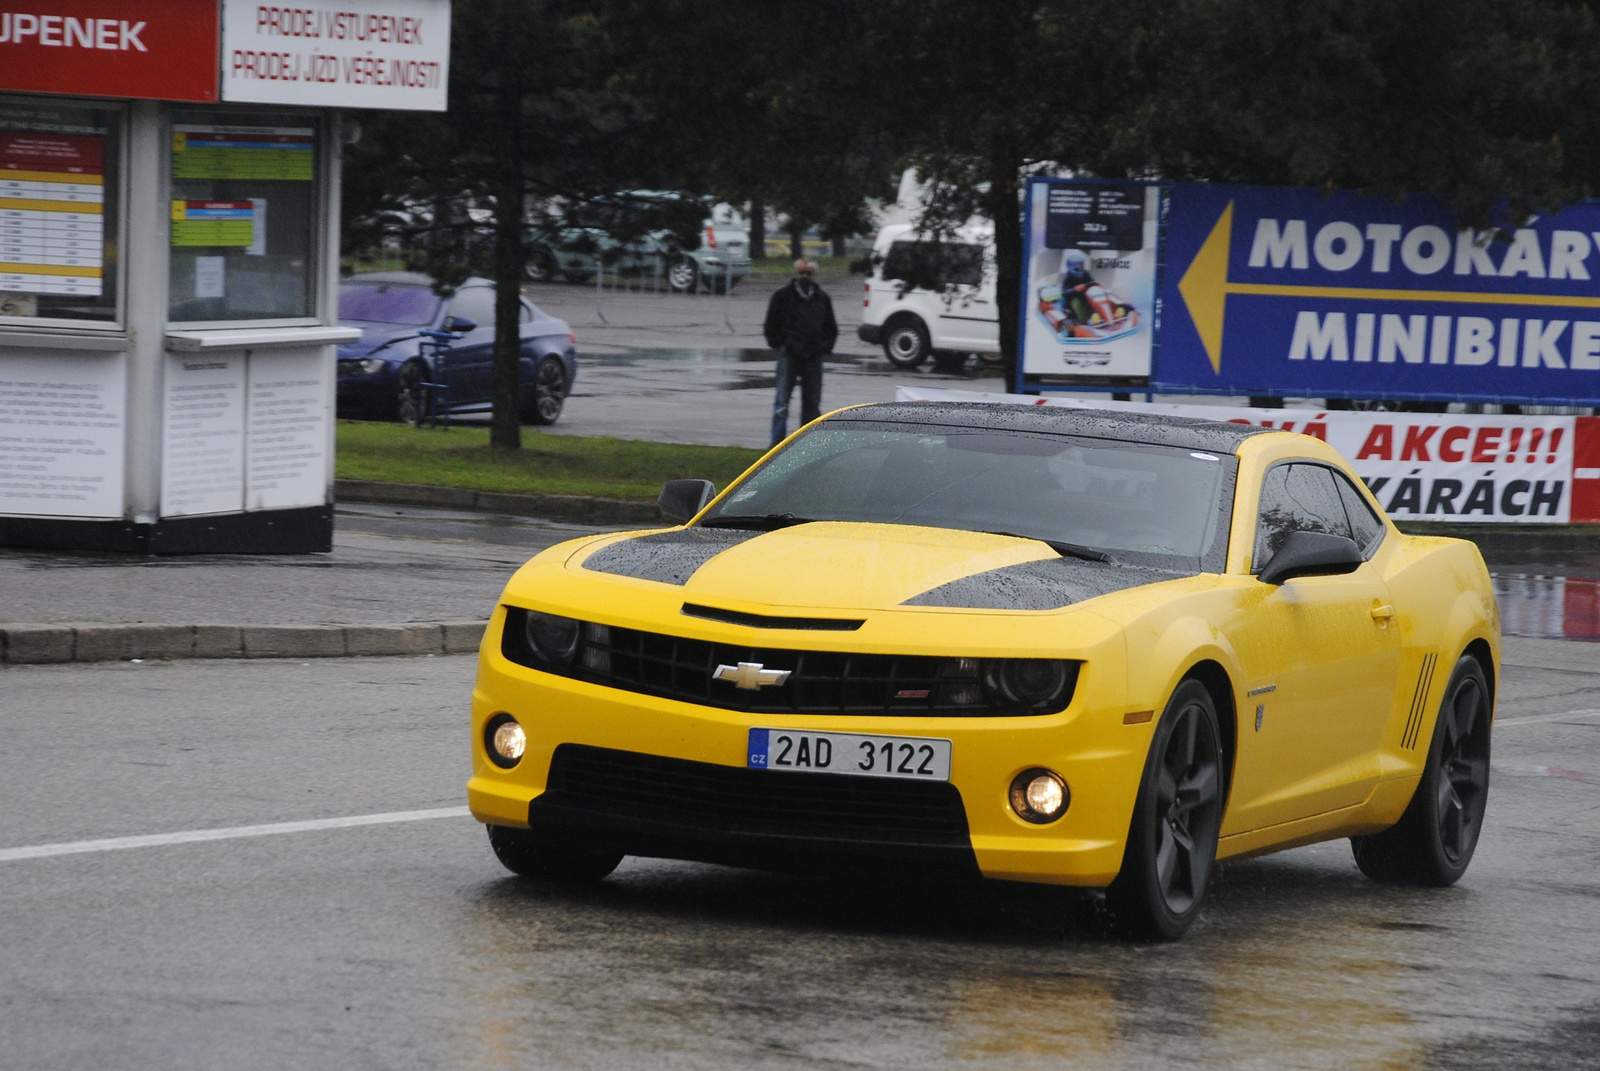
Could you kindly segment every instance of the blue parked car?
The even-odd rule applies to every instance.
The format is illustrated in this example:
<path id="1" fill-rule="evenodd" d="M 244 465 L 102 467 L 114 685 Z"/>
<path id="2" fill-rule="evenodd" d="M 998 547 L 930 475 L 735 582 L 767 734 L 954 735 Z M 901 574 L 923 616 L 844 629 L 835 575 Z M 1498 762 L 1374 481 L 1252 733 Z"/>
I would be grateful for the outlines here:
<path id="1" fill-rule="evenodd" d="M 473 326 L 453 346 L 447 359 L 448 409 L 452 414 L 488 413 L 491 408 L 491 377 L 495 292 L 492 281 L 471 277 L 448 298 L 438 297 L 428 276 L 406 272 L 356 274 L 341 282 L 339 323 L 362 329 L 362 339 L 338 347 L 337 410 L 341 418 L 414 420 L 420 400 L 419 384 L 429 380 L 418 349 L 423 329 L 450 330 L 469 322 Z M 566 321 L 549 316 L 521 297 L 521 419 L 526 424 L 545 425 L 556 423 L 577 374 L 576 340 Z"/>

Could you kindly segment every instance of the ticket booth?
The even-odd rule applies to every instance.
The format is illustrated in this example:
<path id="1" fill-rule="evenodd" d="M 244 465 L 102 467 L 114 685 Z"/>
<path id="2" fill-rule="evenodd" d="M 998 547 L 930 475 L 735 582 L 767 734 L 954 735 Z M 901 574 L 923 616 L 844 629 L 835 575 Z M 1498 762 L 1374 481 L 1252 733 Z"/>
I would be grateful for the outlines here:
<path id="1" fill-rule="evenodd" d="M 154 553 L 301 552 L 331 549 L 336 345 L 359 335 L 337 324 L 341 148 L 357 134 L 359 108 L 444 109 L 449 45 L 449 0 L 344 0 L 285 8 L 209 0 L 33 0 L 27 13 L 0 12 L 0 545 Z"/>

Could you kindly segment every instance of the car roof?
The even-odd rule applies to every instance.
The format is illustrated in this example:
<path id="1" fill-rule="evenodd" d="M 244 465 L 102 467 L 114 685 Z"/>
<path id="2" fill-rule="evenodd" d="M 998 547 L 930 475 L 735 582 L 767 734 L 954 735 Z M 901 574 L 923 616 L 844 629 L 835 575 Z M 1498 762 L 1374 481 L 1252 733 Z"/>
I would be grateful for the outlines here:
<path id="1" fill-rule="evenodd" d="M 956 427 L 1003 431 L 1055 433 L 1232 453 L 1245 439 L 1272 431 L 1262 427 L 1163 414 L 1006 403 L 944 402 L 921 401 L 875 404 L 851 408 L 833 415 L 830 419 L 866 420 L 911 425 Z"/>
<path id="2" fill-rule="evenodd" d="M 404 271 L 388 271 L 355 274 L 342 279 L 340 283 L 364 283 L 419 286 L 432 288 L 435 281 L 425 273 Z M 457 289 L 468 286 L 484 285 L 489 286 L 494 285 L 492 280 L 479 277 L 472 277 L 463 281 Z"/>

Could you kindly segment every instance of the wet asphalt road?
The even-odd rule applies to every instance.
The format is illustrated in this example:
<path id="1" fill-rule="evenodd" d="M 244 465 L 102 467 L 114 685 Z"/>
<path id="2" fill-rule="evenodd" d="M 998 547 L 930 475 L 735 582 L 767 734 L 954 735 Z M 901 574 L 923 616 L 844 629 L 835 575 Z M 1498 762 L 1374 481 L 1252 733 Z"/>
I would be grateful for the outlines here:
<path id="1" fill-rule="evenodd" d="M 304 1068 L 1035 1068 L 1600 1068 L 1600 670 L 1585 644 L 1512 640 L 1499 706 L 1490 812 L 1476 861 L 1459 887 L 1427 891 L 1380 888 L 1359 876 L 1342 841 L 1226 866 L 1197 928 L 1177 947 L 1128 946 L 1074 920 L 1073 903 L 1049 889 L 997 885 L 970 892 L 772 876 L 709 866 L 630 859 L 602 886 L 575 890 L 514 878 L 500 870 L 475 823 L 462 816 L 18 860 L 7 849 L 88 839 L 459 807 L 467 765 L 464 725 L 471 657 L 17 667 L 0 673 L 0 1068 L 147 1069 Z"/>

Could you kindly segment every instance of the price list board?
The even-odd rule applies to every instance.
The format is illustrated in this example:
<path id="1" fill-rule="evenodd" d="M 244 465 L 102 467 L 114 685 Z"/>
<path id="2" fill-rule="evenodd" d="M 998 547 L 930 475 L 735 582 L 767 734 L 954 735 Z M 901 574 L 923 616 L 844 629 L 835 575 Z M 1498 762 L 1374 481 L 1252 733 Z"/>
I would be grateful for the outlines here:
<path id="1" fill-rule="evenodd" d="M 312 181 L 315 174 L 315 132 L 312 128 L 207 126 L 178 124 L 173 127 L 172 174 L 173 179 Z"/>
<path id="2" fill-rule="evenodd" d="M 174 200 L 171 209 L 172 245 L 183 247 L 249 247 L 254 239 L 255 218 L 253 202 L 180 201 Z"/>
<path id="3" fill-rule="evenodd" d="M 1143 249 L 1145 195 L 1142 187 L 1125 183 L 1100 185 L 1080 184 L 1050 186 L 1046 203 L 1045 248 L 1054 249 L 1110 250 L 1131 252 Z"/>
<path id="4" fill-rule="evenodd" d="M 103 288 L 104 246 L 104 138 L 92 136 L 28 132 L 0 131 L 0 291 L 62 295 L 101 296 Z"/>

